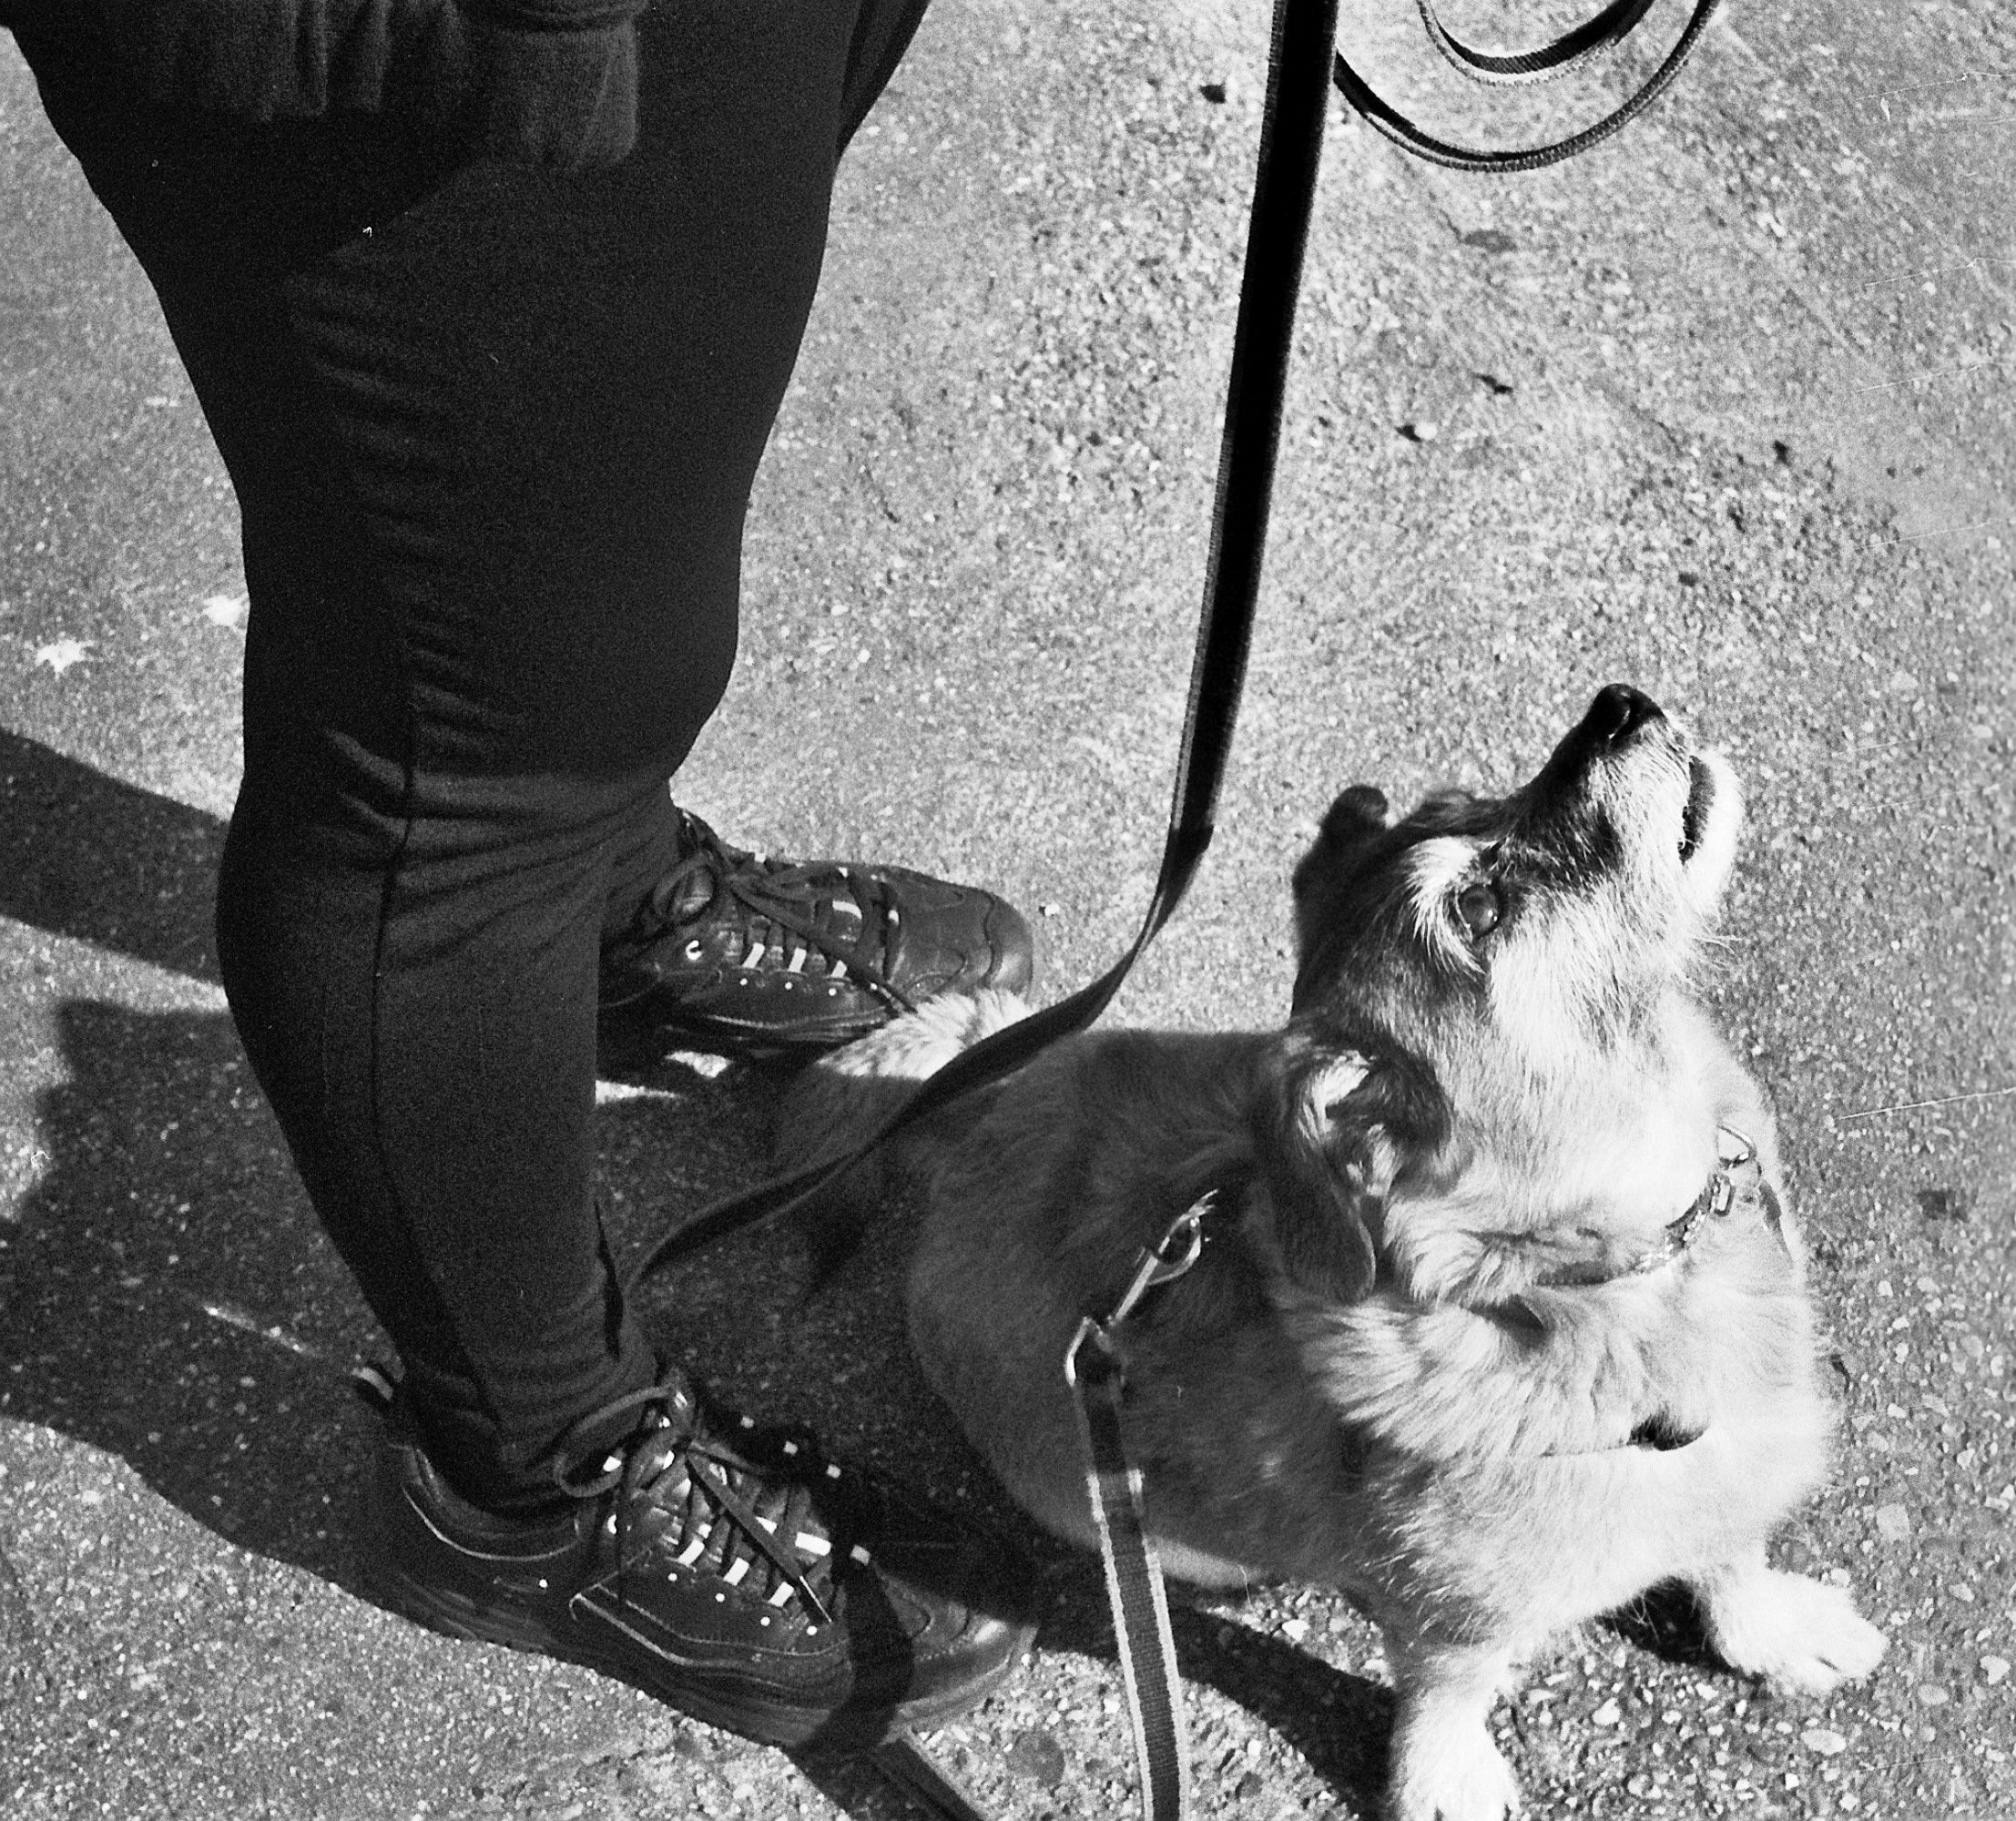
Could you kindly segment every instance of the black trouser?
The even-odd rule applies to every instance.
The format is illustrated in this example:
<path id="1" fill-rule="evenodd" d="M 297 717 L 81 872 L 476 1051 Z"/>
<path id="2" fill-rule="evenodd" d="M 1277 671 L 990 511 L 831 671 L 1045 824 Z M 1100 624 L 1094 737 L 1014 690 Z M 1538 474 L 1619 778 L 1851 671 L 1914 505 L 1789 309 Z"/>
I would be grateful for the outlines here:
<path id="1" fill-rule="evenodd" d="M 623 922 L 674 852 L 667 781 L 718 701 L 734 659 L 741 527 L 753 475 L 792 366 L 820 266 L 836 159 L 909 42 L 923 0 L 657 0 L 640 22 L 640 139 L 622 166 L 579 176 L 461 158 L 432 129 L 375 116 L 252 127 L 135 106 L 54 45 L 27 43 L 50 116 L 149 274 L 239 496 L 250 605 L 244 684 L 245 775 L 223 862 L 219 951 L 234 1019 L 322 1221 L 401 1352 L 431 1452 L 469 1495 L 499 1504 L 535 1495 L 558 1435 L 588 1409 L 652 1379 L 656 1360 L 623 1311 L 591 1192 L 597 936 Z"/>

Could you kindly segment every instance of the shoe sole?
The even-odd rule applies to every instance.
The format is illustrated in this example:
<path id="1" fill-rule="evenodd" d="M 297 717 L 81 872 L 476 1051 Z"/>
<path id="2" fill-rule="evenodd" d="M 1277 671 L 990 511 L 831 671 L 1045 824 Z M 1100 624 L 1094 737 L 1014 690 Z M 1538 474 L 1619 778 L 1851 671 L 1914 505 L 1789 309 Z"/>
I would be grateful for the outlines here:
<path id="1" fill-rule="evenodd" d="M 715 1698 L 705 1690 L 662 1685 L 646 1672 L 572 1635 L 559 1635 L 529 1620 L 518 1621 L 446 1589 L 423 1586 L 402 1574 L 382 1572 L 365 1575 L 373 1595 L 389 1609 L 436 1633 L 460 1641 L 494 1644 L 578 1664 L 623 1682 L 697 1719 L 743 1737 L 786 1749 L 818 1745 L 864 1750 L 884 1743 L 907 1728 L 928 1727 L 972 1709 L 1004 1682 L 1033 1640 L 1033 1627 L 1021 1627 L 1014 1648 L 983 1683 L 890 1708 L 840 1710 L 820 1714 L 743 1695 Z"/>

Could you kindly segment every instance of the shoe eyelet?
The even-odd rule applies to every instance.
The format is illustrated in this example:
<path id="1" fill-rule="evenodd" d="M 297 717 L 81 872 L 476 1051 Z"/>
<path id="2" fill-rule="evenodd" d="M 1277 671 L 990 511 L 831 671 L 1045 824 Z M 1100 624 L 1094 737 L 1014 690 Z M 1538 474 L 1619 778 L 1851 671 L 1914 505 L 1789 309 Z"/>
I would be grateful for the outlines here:
<path id="1" fill-rule="evenodd" d="M 702 959 L 704 951 L 702 943 L 697 939 L 687 943 L 684 951 L 685 958 L 689 961 L 697 961 Z"/>
<path id="2" fill-rule="evenodd" d="M 771 1623 L 771 1619 L 768 1616 L 760 1616 L 759 1621 L 760 1626 L 767 1628 L 770 1626 Z"/>
<path id="3" fill-rule="evenodd" d="M 717 1592 L 715 1597 L 718 1603 L 725 1603 L 726 1600 L 726 1596 L 724 1592 Z"/>

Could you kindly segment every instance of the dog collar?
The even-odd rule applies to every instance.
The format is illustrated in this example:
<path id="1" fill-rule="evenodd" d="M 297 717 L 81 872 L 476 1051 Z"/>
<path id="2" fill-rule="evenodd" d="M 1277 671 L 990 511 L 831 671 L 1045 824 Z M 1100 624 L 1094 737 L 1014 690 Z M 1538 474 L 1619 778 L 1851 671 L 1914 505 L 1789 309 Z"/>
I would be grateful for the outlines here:
<path id="1" fill-rule="evenodd" d="M 1684 1213 L 1665 1227 L 1660 1243 L 1614 1269 L 1596 1261 L 1564 1264 L 1532 1280 L 1535 1287 L 1584 1287 L 1655 1272 L 1683 1256 L 1705 1222 L 1725 1219 L 1736 1203 L 1739 1190 L 1738 1173 L 1756 1169 L 1756 1183 L 1762 1185 L 1756 1143 L 1733 1127 L 1718 1124 L 1716 1135 L 1718 1163 L 1704 1188 Z M 1775 1231 L 1778 1229 L 1776 1201 L 1767 1198 L 1767 1219 Z"/>

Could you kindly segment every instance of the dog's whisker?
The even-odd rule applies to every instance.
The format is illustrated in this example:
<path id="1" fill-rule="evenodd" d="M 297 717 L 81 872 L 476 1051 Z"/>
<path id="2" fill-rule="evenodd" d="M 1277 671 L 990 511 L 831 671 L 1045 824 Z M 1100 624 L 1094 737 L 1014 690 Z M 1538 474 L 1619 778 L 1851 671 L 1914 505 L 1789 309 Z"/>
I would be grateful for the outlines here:
<path id="1" fill-rule="evenodd" d="M 1899 1103 L 1835 1114 L 1837 1120 L 1851 1120 L 2007 1098 L 2016 1094 L 2016 1084 L 1992 1089 L 1904 1103 Z"/>

